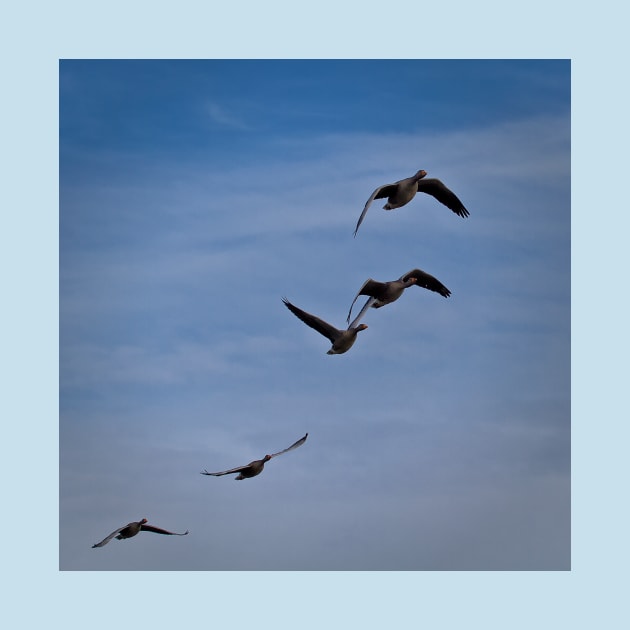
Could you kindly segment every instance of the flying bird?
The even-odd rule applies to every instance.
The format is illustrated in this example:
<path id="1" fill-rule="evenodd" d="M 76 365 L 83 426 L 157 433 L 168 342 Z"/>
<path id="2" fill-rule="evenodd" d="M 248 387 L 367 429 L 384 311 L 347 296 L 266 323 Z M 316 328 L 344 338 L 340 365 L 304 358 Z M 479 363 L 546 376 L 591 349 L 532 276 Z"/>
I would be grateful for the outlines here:
<path id="1" fill-rule="evenodd" d="M 395 301 L 401 296 L 405 289 L 413 285 L 419 286 L 434 292 L 438 293 L 444 297 L 449 297 L 451 294 L 450 290 L 434 277 L 427 273 L 419 269 L 412 269 L 397 280 L 382 282 L 376 281 L 370 278 L 365 282 L 355 297 L 352 303 L 348 315 L 347 320 L 349 322 L 353 306 L 360 295 L 365 295 L 369 296 L 358 317 L 362 317 L 366 310 L 371 307 L 378 308 Z"/>
<path id="2" fill-rule="evenodd" d="M 253 461 L 246 465 L 224 471 L 211 473 L 205 470 L 200 474 L 214 476 L 221 476 L 233 473 L 240 473 L 234 478 L 237 480 L 241 480 L 254 477 L 258 475 L 263 471 L 265 463 L 271 459 L 301 446 L 306 440 L 308 436 L 307 432 L 304 437 L 303 437 L 287 448 L 271 455 L 266 454 L 263 459 Z"/>
<path id="3" fill-rule="evenodd" d="M 369 327 L 365 324 L 357 324 L 364 313 L 364 309 L 353 321 L 346 330 L 342 330 L 338 329 L 321 319 L 300 309 L 292 304 L 284 297 L 283 302 L 290 311 L 306 324 L 330 340 L 333 346 L 326 353 L 330 355 L 337 354 L 342 354 L 348 351 L 356 341 L 357 333 Z"/>
<path id="4" fill-rule="evenodd" d="M 189 534 L 188 530 L 183 533 L 175 533 L 150 525 L 146 525 L 148 519 L 144 518 L 140 521 L 130 523 L 117 529 L 100 542 L 92 546 L 92 548 L 101 547 L 105 545 L 114 537 L 119 540 L 130 538 L 137 535 L 141 531 L 147 531 L 160 534 L 183 536 Z"/>
<path id="5" fill-rule="evenodd" d="M 354 233 L 355 237 L 369 207 L 374 199 L 388 198 L 388 202 L 382 207 L 386 210 L 391 210 L 402 207 L 411 201 L 418 192 L 427 193 L 461 217 L 468 217 L 469 213 L 457 196 L 439 180 L 434 178 L 424 179 L 428 172 L 420 170 L 411 177 L 393 183 L 380 186 L 374 191 L 366 203 L 358 221 Z"/>

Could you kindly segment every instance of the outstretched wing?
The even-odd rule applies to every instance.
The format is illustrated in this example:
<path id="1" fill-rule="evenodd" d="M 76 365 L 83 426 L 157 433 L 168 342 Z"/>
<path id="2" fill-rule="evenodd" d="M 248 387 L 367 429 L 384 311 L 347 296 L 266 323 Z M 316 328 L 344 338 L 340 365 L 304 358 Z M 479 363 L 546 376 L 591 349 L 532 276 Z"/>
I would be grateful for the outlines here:
<path id="1" fill-rule="evenodd" d="M 387 198 L 394 192 L 396 188 L 396 184 L 388 184 L 379 187 L 375 190 L 367 201 L 361 214 L 356 226 L 354 233 L 355 237 L 369 207 L 374 200 L 374 199 Z"/>
<path id="2" fill-rule="evenodd" d="M 348 326 L 348 329 L 355 328 L 359 322 L 372 305 L 377 301 L 375 297 L 369 297 L 357 316 L 355 318 Z"/>
<path id="3" fill-rule="evenodd" d="M 449 297 L 451 294 L 450 290 L 437 279 L 429 274 L 419 269 L 413 269 L 400 278 L 404 281 L 411 277 L 415 277 L 417 281 L 416 285 L 438 293 L 445 297 Z"/>
<path id="4" fill-rule="evenodd" d="M 439 180 L 434 178 L 422 179 L 418 181 L 418 191 L 431 195 L 444 205 L 461 217 L 465 217 L 469 216 L 469 212 L 464 206 L 458 197 Z"/>
<path id="5" fill-rule="evenodd" d="M 174 535 L 183 536 L 189 534 L 188 530 L 183 533 L 179 533 L 171 532 L 148 524 L 144 524 L 140 527 L 142 531 L 147 531 L 160 534 L 169 535 Z"/>
<path id="6" fill-rule="evenodd" d="M 242 466 L 234 468 L 229 470 L 218 472 L 209 472 L 206 470 L 202 471 L 200 474 L 212 476 L 222 476 L 228 474 L 234 473 L 241 472 L 248 467 L 247 464 L 246 466 Z"/>
<path id="7" fill-rule="evenodd" d="M 376 281 L 370 278 L 371 279 L 366 280 L 352 302 L 347 318 L 347 322 L 349 322 L 351 315 L 352 309 L 356 301 L 360 295 L 366 295 L 374 297 L 378 296 L 378 292 L 384 290 L 386 286 L 386 283 Z M 358 321 L 358 317 L 353 323 L 353 325 Z"/>
<path id="8" fill-rule="evenodd" d="M 289 447 L 283 450 L 273 454 L 270 456 L 271 458 L 275 457 L 292 450 L 304 444 L 308 436 L 308 433 Z"/>
<path id="9" fill-rule="evenodd" d="M 105 545 L 113 538 L 129 525 L 126 525 L 119 528 L 113 532 L 101 541 L 98 543 L 93 545 L 92 548 L 101 547 Z"/>
<path id="10" fill-rule="evenodd" d="M 292 304 L 285 298 L 283 298 L 283 302 L 290 311 L 307 325 L 326 337 L 333 343 L 339 336 L 342 332 L 337 329 L 323 320 L 298 308 Z"/>

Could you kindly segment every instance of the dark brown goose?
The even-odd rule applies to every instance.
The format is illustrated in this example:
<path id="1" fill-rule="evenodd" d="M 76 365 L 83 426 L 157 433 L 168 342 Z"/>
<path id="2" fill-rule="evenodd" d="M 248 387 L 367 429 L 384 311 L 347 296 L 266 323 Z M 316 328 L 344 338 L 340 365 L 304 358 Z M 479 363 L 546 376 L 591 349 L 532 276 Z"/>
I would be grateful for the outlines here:
<path id="1" fill-rule="evenodd" d="M 349 322 L 353 306 L 360 295 L 365 295 L 370 296 L 357 317 L 362 317 L 366 310 L 371 307 L 378 308 L 395 301 L 401 296 L 405 289 L 413 285 L 419 286 L 434 292 L 438 293 L 444 297 L 449 297 L 451 294 L 450 290 L 434 277 L 427 273 L 419 269 L 412 269 L 397 280 L 386 282 L 380 282 L 369 278 L 363 285 L 352 302 L 347 319 Z"/>
<path id="2" fill-rule="evenodd" d="M 348 351 L 356 341 L 357 333 L 369 327 L 364 324 L 358 324 L 358 322 L 363 315 L 364 311 L 350 324 L 346 330 L 342 330 L 338 329 L 321 319 L 300 309 L 292 304 L 284 297 L 283 302 L 291 312 L 306 324 L 330 340 L 332 344 L 331 349 L 326 353 L 330 355 L 337 354 L 342 354 Z"/>
<path id="3" fill-rule="evenodd" d="M 144 518 L 140 521 L 130 523 L 117 529 L 100 542 L 92 546 L 92 548 L 101 547 L 105 545 L 114 537 L 120 540 L 130 538 L 137 535 L 141 531 L 146 531 L 166 535 L 174 535 L 181 536 L 189 534 L 188 530 L 183 533 L 176 533 L 146 524 L 148 522 L 146 518 Z"/>
<path id="4" fill-rule="evenodd" d="M 457 196 L 439 180 L 434 178 L 424 179 L 427 174 L 425 170 L 420 170 L 411 177 L 389 184 L 378 187 L 372 194 L 366 203 L 358 221 L 354 233 L 355 237 L 369 207 L 374 199 L 388 198 L 388 202 L 382 207 L 386 210 L 391 210 L 402 207 L 411 201 L 418 192 L 427 193 L 461 217 L 468 217 L 469 213 Z"/>
<path id="5" fill-rule="evenodd" d="M 254 477 L 258 475 L 263 471 L 265 463 L 271 459 L 296 448 L 302 445 L 307 440 L 308 432 L 304 436 L 289 447 L 279 452 L 270 455 L 266 455 L 263 459 L 253 461 L 246 465 L 224 471 L 211 473 L 206 470 L 202 471 L 200 474 L 214 476 L 221 476 L 233 473 L 240 473 L 234 478 L 237 480 L 241 480 Z"/>

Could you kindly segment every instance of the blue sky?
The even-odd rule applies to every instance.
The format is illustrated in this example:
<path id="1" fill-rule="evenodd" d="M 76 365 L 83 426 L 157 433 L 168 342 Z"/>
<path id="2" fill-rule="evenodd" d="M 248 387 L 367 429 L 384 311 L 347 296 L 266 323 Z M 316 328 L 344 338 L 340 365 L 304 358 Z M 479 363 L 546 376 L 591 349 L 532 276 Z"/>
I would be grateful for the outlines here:
<path id="1" fill-rule="evenodd" d="M 60 74 L 60 568 L 70 570 L 413 570 L 570 569 L 570 63 L 564 61 L 61 61 Z M 368 327 L 348 354 L 327 357 L 328 342 L 285 310 L 281 297 L 341 328 L 352 299 L 366 278 L 391 281 L 416 266 L 436 276 L 453 292 L 449 300 L 413 287 L 396 303 L 365 316 Z M 420 167 L 446 183 L 462 200 L 472 215 L 464 221 L 426 195 L 391 213 L 374 202 L 355 240 L 351 234 L 365 202 L 375 187 L 414 174 Z M 198 475 L 199 471 L 228 469 L 287 446 L 309 431 L 306 445 L 269 463 L 261 476 L 241 482 Z M 191 532 L 187 538 L 168 538 L 147 534 L 92 550 L 91 545 L 122 524 L 145 517 L 161 528 Z"/>

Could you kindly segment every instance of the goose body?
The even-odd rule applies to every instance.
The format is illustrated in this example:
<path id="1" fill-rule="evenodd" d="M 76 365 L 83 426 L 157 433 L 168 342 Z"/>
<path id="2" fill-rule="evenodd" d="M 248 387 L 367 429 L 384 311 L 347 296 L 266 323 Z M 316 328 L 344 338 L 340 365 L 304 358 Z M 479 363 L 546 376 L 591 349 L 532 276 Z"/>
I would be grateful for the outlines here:
<path id="1" fill-rule="evenodd" d="M 209 472 L 205 470 L 200 474 L 212 476 L 221 476 L 233 473 L 240 473 L 234 478 L 237 480 L 241 480 L 254 477 L 258 475 L 263 471 L 265 463 L 275 457 L 299 447 L 305 442 L 308 436 L 308 433 L 289 447 L 271 455 L 267 454 L 262 459 L 253 461 L 246 465 L 219 472 Z"/>
<path id="2" fill-rule="evenodd" d="M 391 210 L 402 207 L 411 201 L 419 191 L 432 196 L 460 217 L 468 217 L 469 213 L 457 196 L 439 180 L 434 178 L 425 179 L 428 172 L 420 170 L 414 175 L 396 182 L 378 187 L 372 194 L 366 203 L 358 221 L 354 232 L 355 236 L 370 206 L 375 199 L 387 198 L 387 202 L 382 208 L 386 210 Z"/>
<path id="3" fill-rule="evenodd" d="M 327 354 L 331 355 L 336 354 L 342 354 L 348 351 L 352 347 L 356 340 L 358 332 L 362 331 L 369 326 L 357 323 L 363 315 L 363 311 L 345 330 L 338 329 L 321 319 L 300 309 L 292 304 L 285 298 L 283 298 L 283 303 L 293 314 L 310 327 L 329 339 L 333 346 L 328 350 Z"/>

